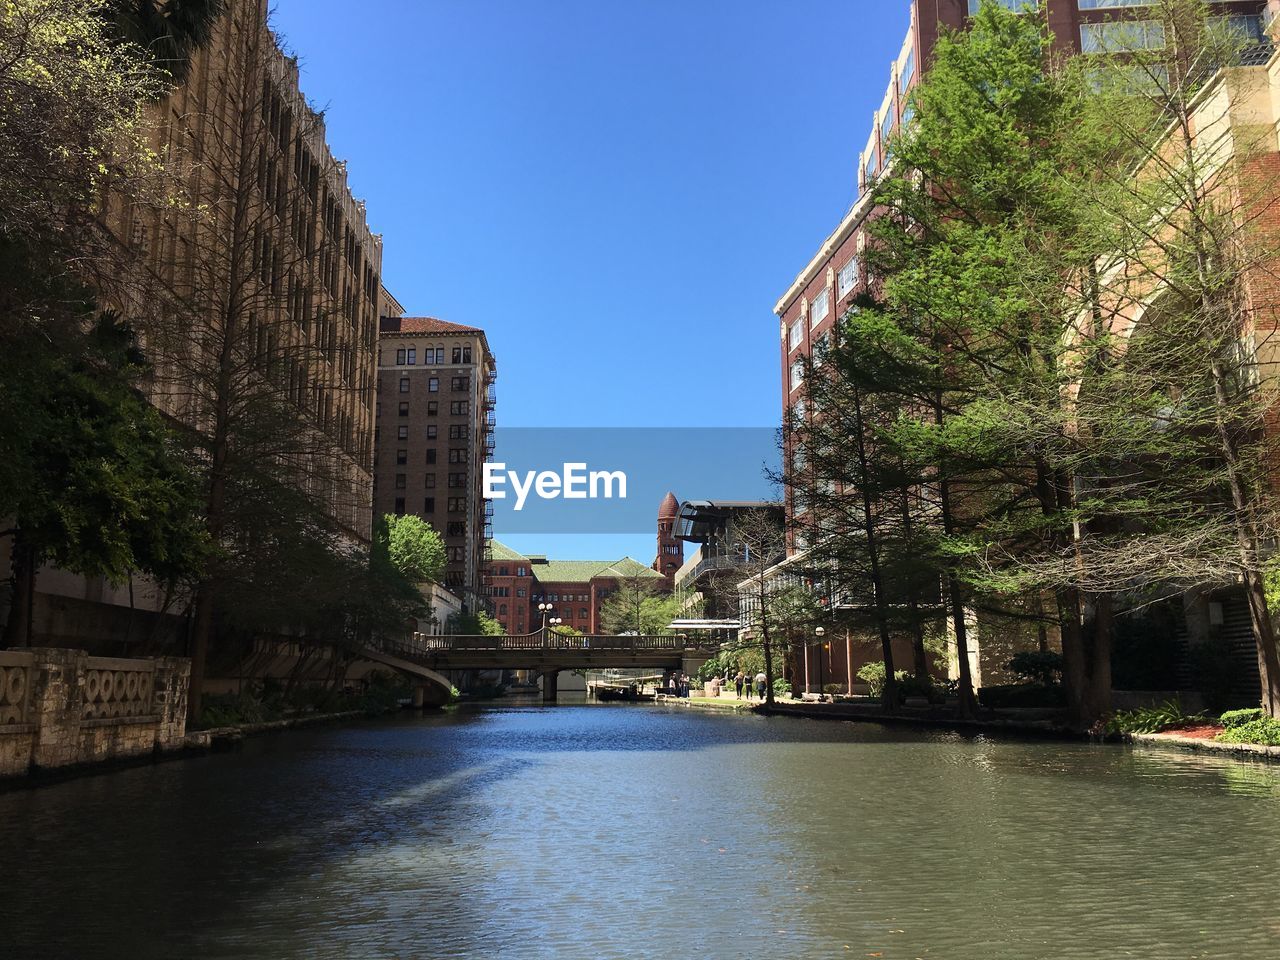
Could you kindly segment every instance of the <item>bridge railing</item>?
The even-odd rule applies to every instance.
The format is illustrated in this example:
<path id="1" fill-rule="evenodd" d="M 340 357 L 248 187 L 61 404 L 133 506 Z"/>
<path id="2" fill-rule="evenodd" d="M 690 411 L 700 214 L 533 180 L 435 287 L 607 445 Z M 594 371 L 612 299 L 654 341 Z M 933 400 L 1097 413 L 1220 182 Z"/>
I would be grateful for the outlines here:
<path id="1" fill-rule="evenodd" d="M 622 636 L 606 635 L 567 635 L 548 630 L 524 635 L 433 635 L 416 633 L 400 641 L 389 641 L 384 645 L 389 652 L 407 656 L 427 657 L 463 653 L 488 653 L 545 651 L 550 652 L 640 652 L 663 651 L 678 652 L 701 648 L 685 636 L 671 635 Z"/>

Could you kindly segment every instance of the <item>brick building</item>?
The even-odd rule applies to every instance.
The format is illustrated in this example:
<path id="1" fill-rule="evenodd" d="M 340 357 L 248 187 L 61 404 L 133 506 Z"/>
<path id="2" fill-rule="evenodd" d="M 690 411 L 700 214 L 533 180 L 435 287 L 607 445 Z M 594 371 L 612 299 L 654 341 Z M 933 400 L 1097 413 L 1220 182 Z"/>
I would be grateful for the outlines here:
<path id="1" fill-rule="evenodd" d="M 380 321 L 375 436 L 373 513 L 421 516 L 442 535 L 447 549 L 446 587 L 461 596 L 469 612 L 483 608 L 482 574 L 489 521 L 488 507 L 482 495 L 482 465 L 493 450 L 496 363 L 483 330 L 430 317 L 384 316 Z M 383 304 L 394 308 L 394 298 L 384 292 Z"/>
<path id="2" fill-rule="evenodd" d="M 634 578 L 653 581 L 656 590 L 665 582 L 661 574 L 629 557 L 613 560 L 551 560 L 543 555 L 523 555 L 494 539 L 491 543 L 486 582 L 493 614 L 508 634 L 532 633 L 542 627 L 542 613 L 537 609 L 539 602 L 552 604 L 551 615 L 562 619 L 562 628 L 571 628 L 585 634 L 602 633 L 600 613 L 604 602 L 622 580 Z"/>
<path id="3" fill-rule="evenodd" d="M 780 324 L 780 366 L 783 414 L 792 409 L 801 420 L 806 414 L 803 385 L 804 359 L 838 334 L 838 322 L 868 280 L 860 259 L 866 242 L 865 228 L 874 207 L 868 202 L 867 189 L 888 161 L 887 146 L 897 126 L 910 121 L 909 92 L 927 67 L 933 49 L 942 31 L 961 28 L 979 5 L 979 0 L 910 0 L 910 26 L 896 57 L 889 64 L 887 87 L 880 106 L 871 117 L 869 136 L 856 168 L 859 197 L 773 307 Z M 1087 54 L 1133 42 L 1154 45 L 1162 41 L 1161 25 L 1143 18 L 1142 3 L 1113 0 L 1041 0 L 1056 48 L 1065 55 Z M 1244 34 L 1261 39 L 1266 0 L 1236 0 L 1214 4 Z M 789 526 L 789 553 L 806 548 L 806 543 Z M 1026 5 L 1027 0 L 999 0 L 1014 9 Z M 792 517 L 792 496 L 787 494 L 788 518 Z"/>
<path id="4" fill-rule="evenodd" d="M 312 110 L 299 86 L 298 59 L 284 54 L 267 23 L 267 0 L 228 0 L 207 44 L 195 51 L 186 78 L 148 108 L 154 148 L 168 169 L 179 172 L 192 209 L 208 210 L 208 216 L 177 216 L 165 205 L 106 195 L 100 215 L 109 245 L 95 274 L 100 300 L 135 322 L 152 367 L 146 389 L 163 413 L 192 428 L 209 432 L 215 416 L 213 357 L 225 366 L 227 382 L 241 385 L 237 409 L 266 405 L 295 412 L 299 427 L 275 459 L 292 463 L 291 478 L 327 509 L 345 537 L 366 545 L 370 535 L 373 381 L 383 241 L 369 229 L 364 205 L 349 189 L 345 163 L 334 158 L 326 142 L 324 116 Z M 149 634 L 138 620 L 155 622 L 164 635 L 180 640 L 184 628 L 162 588 L 141 576 L 125 587 L 47 567 L 38 576 L 31 634 L 35 643 L 95 647 Z M 9 539 L 0 540 L 0 577 L 9 574 Z M 246 212 L 233 219 L 225 212 L 238 207 Z"/>

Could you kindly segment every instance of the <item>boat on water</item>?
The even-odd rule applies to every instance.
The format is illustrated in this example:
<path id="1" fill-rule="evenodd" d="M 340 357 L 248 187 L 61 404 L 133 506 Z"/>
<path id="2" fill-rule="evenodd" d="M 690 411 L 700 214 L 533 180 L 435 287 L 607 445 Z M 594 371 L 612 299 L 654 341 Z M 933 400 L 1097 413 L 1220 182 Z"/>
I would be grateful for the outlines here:
<path id="1" fill-rule="evenodd" d="M 655 701 L 655 695 L 642 693 L 633 686 L 613 686 L 596 683 L 592 688 L 596 700 L 604 702 L 651 702 Z"/>

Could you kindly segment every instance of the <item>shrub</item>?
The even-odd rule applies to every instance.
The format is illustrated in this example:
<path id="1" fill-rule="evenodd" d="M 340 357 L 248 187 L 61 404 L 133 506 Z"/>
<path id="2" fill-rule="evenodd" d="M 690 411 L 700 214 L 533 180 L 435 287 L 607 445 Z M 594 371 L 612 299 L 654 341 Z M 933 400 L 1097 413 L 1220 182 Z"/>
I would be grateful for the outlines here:
<path id="1" fill-rule="evenodd" d="M 883 661 L 874 661 L 866 664 L 857 671 L 857 677 L 868 684 L 872 696 L 877 697 L 883 694 L 885 683 L 885 667 Z M 907 671 L 895 671 L 895 678 L 899 683 L 908 677 Z"/>
<path id="2" fill-rule="evenodd" d="M 1261 707 L 1255 708 L 1233 710 L 1225 712 L 1220 716 L 1220 721 L 1225 728 L 1231 729 L 1253 721 L 1264 719 L 1265 715 Z"/>
<path id="3" fill-rule="evenodd" d="M 1107 731 L 1111 733 L 1153 733 L 1192 726 L 1209 722 L 1207 717 L 1200 713 L 1191 714 L 1185 713 L 1177 700 L 1170 700 L 1159 706 L 1115 713 L 1107 722 Z"/>
<path id="4" fill-rule="evenodd" d="M 1265 715 L 1256 719 L 1250 720 L 1230 726 L 1215 738 L 1221 742 L 1228 743 L 1257 744 L 1271 746 L 1280 746 L 1280 720 Z M 1231 711 L 1235 713 L 1245 713 L 1253 711 Z"/>
<path id="5" fill-rule="evenodd" d="M 1008 670 L 1029 683 L 1045 687 L 1055 686 L 1060 682 L 1063 668 L 1062 654 L 1056 652 L 1039 650 L 1017 652 L 1005 665 Z"/>
<path id="6" fill-rule="evenodd" d="M 834 696 L 839 695 L 845 692 L 845 688 L 844 685 L 836 683 L 829 683 L 822 687 L 823 693 Z"/>
<path id="7" fill-rule="evenodd" d="M 792 690 L 792 685 L 784 678 L 780 677 L 775 679 L 773 684 L 775 696 L 784 696 L 790 694 Z"/>

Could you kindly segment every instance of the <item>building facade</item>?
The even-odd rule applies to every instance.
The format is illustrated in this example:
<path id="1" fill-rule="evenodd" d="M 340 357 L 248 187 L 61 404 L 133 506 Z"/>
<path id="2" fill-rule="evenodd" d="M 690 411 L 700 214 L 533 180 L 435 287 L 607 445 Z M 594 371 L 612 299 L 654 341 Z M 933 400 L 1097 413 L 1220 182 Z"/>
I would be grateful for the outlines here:
<path id="1" fill-rule="evenodd" d="M 284 53 L 268 25 L 267 0 L 229 0 L 206 45 L 194 51 L 187 76 L 149 109 L 154 150 L 180 185 L 185 206 L 106 196 L 99 216 L 110 242 L 109 265 L 96 270 L 99 299 L 133 321 L 152 367 L 145 387 L 156 406 L 173 419 L 208 436 L 215 431 L 219 372 L 236 392 L 222 398 L 237 417 L 268 407 L 292 421 L 263 457 L 292 465 L 285 482 L 305 488 L 310 498 L 325 507 L 343 537 L 360 546 L 369 544 L 372 485 L 373 380 L 383 242 L 369 227 L 364 204 L 349 189 L 345 163 L 334 158 L 326 142 L 324 117 L 311 108 L 299 86 L 298 60 Z M 124 587 L 46 567 L 38 574 L 32 631 L 33 642 L 126 652 L 130 642 L 149 633 L 135 621 L 154 618 L 158 632 L 179 641 L 183 624 L 169 613 L 183 605 L 144 577 Z M 0 575 L 9 569 L 8 538 L 0 542 Z"/>
<path id="2" fill-rule="evenodd" d="M 661 574 L 629 557 L 613 560 L 552 560 L 543 555 L 523 555 L 494 539 L 486 569 L 486 583 L 493 615 L 509 635 L 532 633 L 542 628 L 544 612 L 538 609 L 539 604 L 551 604 L 547 616 L 561 618 L 560 629 L 572 629 L 584 634 L 602 634 L 601 610 L 604 603 L 623 581 L 636 580 L 652 582 L 655 592 L 661 592 L 664 580 Z"/>
<path id="3" fill-rule="evenodd" d="M 429 317 L 386 316 L 380 322 L 376 387 L 373 515 L 417 515 L 432 525 L 443 537 L 447 554 L 445 586 L 462 597 L 468 611 L 477 611 L 484 606 L 483 573 L 490 509 L 483 497 L 483 465 L 493 451 L 496 363 L 483 330 Z"/>

